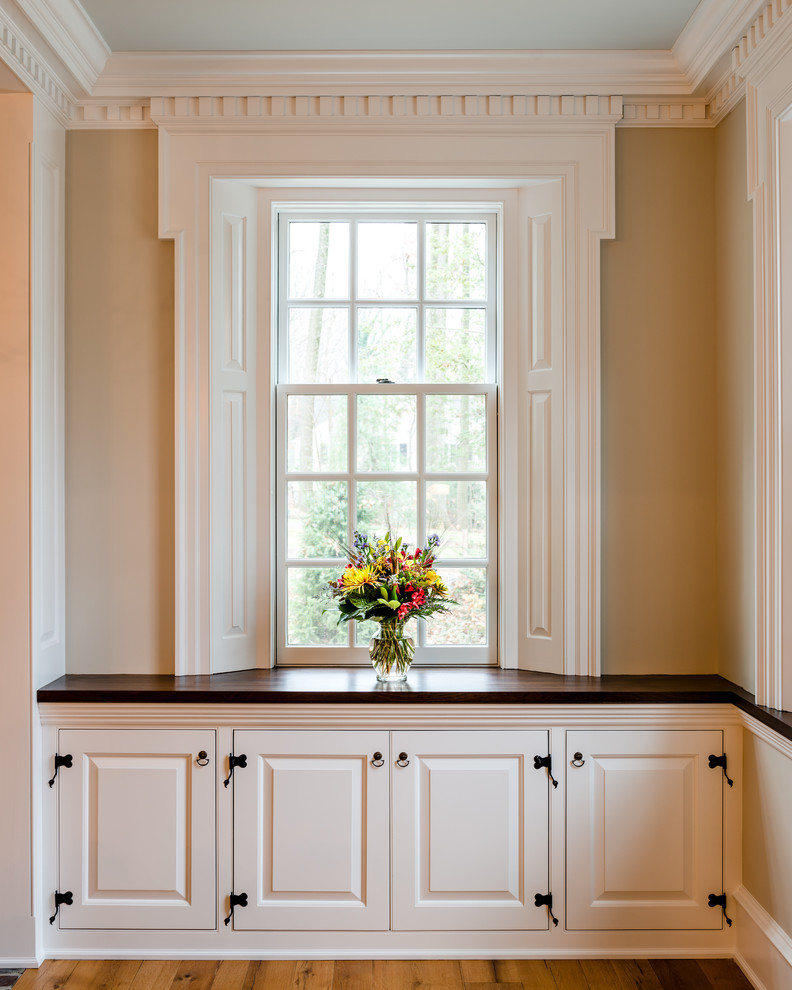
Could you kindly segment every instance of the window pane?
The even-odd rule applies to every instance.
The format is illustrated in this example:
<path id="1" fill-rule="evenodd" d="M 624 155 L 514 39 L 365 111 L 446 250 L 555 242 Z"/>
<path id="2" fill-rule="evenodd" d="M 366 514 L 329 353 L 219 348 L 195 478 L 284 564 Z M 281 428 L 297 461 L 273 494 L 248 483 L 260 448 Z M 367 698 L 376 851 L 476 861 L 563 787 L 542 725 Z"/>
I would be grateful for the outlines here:
<path id="1" fill-rule="evenodd" d="M 450 309 L 426 308 L 426 382 L 455 382 L 472 383 L 485 381 L 485 311 L 481 309 Z"/>
<path id="2" fill-rule="evenodd" d="M 287 508 L 288 546 L 287 553 L 290 558 L 325 557 L 339 557 L 343 555 L 342 546 L 347 543 L 348 494 L 346 482 L 304 481 L 292 481 L 287 484 Z"/>
<path id="3" fill-rule="evenodd" d="M 357 400 L 357 470 L 361 472 L 414 472 L 416 468 L 416 397 L 408 395 L 358 395 Z"/>
<path id="4" fill-rule="evenodd" d="M 486 299 L 486 224 L 455 222 L 451 223 L 427 223 L 426 231 L 427 298 L 446 300 Z"/>
<path id="5" fill-rule="evenodd" d="M 388 530 L 394 539 L 400 537 L 414 547 L 417 542 L 417 487 L 414 481 L 372 481 L 357 483 L 356 527 L 358 531 L 367 533 L 370 539 L 374 537 L 383 537 Z"/>
<path id="6" fill-rule="evenodd" d="M 427 395 L 426 400 L 426 461 L 426 470 L 430 472 L 482 472 L 486 470 L 486 416 L 484 395 Z"/>
<path id="7" fill-rule="evenodd" d="M 347 398 L 342 395 L 289 395 L 287 410 L 287 471 L 292 473 L 343 472 L 347 471 Z"/>
<path id="8" fill-rule="evenodd" d="M 291 308 L 289 312 L 288 353 L 288 381 L 296 384 L 349 382 L 348 353 L 348 310 L 337 307 L 311 308 Z"/>
<path id="9" fill-rule="evenodd" d="M 460 604 L 449 607 L 450 612 L 431 616 L 426 620 L 427 636 L 427 643 L 433 645 L 483 645 L 487 641 L 486 618 L 486 568 L 446 568 L 439 564 L 438 571 L 449 592 L 450 597 Z"/>
<path id="10" fill-rule="evenodd" d="M 396 383 L 414 382 L 416 377 L 417 316 L 416 309 L 402 308 L 359 308 L 358 313 L 358 382 L 374 382 L 379 378 L 387 378 Z"/>
<path id="11" fill-rule="evenodd" d="M 337 579 L 343 564 L 335 568 L 289 568 L 287 574 L 287 640 L 289 645 L 347 645 L 348 639 L 346 626 L 337 626 L 338 613 L 334 608 L 325 615 L 322 610 L 327 606 L 320 597 L 328 582 Z"/>
<path id="12" fill-rule="evenodd" d="M 417 224 L 413 222 L 363 222 L 358 225 L 357 283 L 357 296 L 362 299 L 415 299 L 417 295 Z"/>
<path id="13" fill-rule="evenodd" d="M 370 640 L 379 632 L 380 624 L 376 622 L 368 620 L 354 623 L 355 631 L 355 645 L 368 648 Z"/>
<path id="14" fill-rule="evenodd" d="M 343 299 L 349 297 L 349 223 L 336 221 L 306 222 L 301 221 L 289 223 L 289 296 L 294 299 Z"/>
<path id="15" fill-rule="evenodd" d="M 427 483 L 426 494 L 426 534 L 436 533 L 440 536 L 442 556 L 446 558 L 486 557 L 486 481 L 432 481 Z"/>

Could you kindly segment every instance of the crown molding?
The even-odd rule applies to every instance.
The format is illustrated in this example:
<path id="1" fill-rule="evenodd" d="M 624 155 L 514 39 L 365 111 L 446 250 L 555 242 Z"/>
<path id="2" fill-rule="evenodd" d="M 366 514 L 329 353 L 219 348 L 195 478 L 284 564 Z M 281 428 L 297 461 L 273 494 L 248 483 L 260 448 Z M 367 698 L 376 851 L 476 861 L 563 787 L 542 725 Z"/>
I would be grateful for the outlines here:
<path id="1" fill-rule="evenodd" d="M 517 95 L 529 92 L 551 95 L 606 96 L 617 93 L 672 96 L 689 94 L 689 85 L 674 56 L 668 51 L 539 51 L 469 52 L 330 52 L 116 53 L 111 55 L 93 91 L 94 98 L 121 98 L 200 96 L 208 92 L 215 96 L 374 95 Z"/>
<path id="2" fill-rule="evenodd" d="M 352 95 L 334 96 L 319 95 L 195 97 L 160 97 L 151 99 L 150 120 L 169 129 L 259 129 L 264 125 L 298 126 L 309 122 L 312 130 L 326 121 L 337 129 L 340 120 L 350 127 L 375 124 L 392 129 L 401 125 L 411 127 L 447 125 L 525 127 L 532 122 L 575 122 L 576 127 L 587 124 L 617 123 L 622 117 L 623 109 L 621 96 L 569 96 L 539 95 L 489 96 L 425 95 L 415 96 Z"/>
<path id="3" fill-rule="evenodd" d="M 125 129 L 150 129 L 156 126 L 151 119 L 149 99 L 136 101 L 82 101 L 71 109 L 69 129 L 98 129 L 102 128 Z"/>
<path id="4" fill-rule="evenodd" d="M 773 68 L 778 59 L 787 52 L 792 34 L 792 16 L 790 12 L 792 0 L 772 0 L 763 4 L 761 12 L 754 20 L 732 52 L 732 69 L 740 78 L 745 79 L 748 75 L 752 75 L 752 81 L 756 82 Z"/>
<path id="5" fill-rule="evenodd" d="M 701 0 L 673 47 L 671 51 L 685 75 L 691 92 L 696 92 L 718 68 L 725 55 L 728 62 L 728 54 L 737 40 L 767 2 L 767 0 Z"/>
<path id="6" fill-rule="evenodd" d="M 25 15 L 78 86 L 78 96 L 90 95 L 110 55 L 110 49 L 78 0 L 9 0 Z"/>
<path id="7" fill-rule="evenodd" d="M 728 70 L 720 78 L 707 96 L 710 112 L 710 118 L 715 126 L 724 118 L 745 95 L 746 86 L 744 81 L 732 70 Z"/>
<path id="8" fill-rule="evenodd" d="M 49 63 L 40 53 L 38 46 L 32 39 L 32 34 L 25 30 L 17 21 L 10 10 L 0 4 L 0 57 L 28 90 L 43 101 L 53 114 L 64 126 L 68 126 L 71 109 L 76 99 L 62 79 L 51 67 Z"/>
<path id="9" fill-rule="evenodd" d="M 709 127 L 714 125 L 710 117 L 708 102 L 703 98 L 693 98 L 683 101 L 655 100 L 624 98 L 624 117 L 619 123 L 619 127 Z"/>

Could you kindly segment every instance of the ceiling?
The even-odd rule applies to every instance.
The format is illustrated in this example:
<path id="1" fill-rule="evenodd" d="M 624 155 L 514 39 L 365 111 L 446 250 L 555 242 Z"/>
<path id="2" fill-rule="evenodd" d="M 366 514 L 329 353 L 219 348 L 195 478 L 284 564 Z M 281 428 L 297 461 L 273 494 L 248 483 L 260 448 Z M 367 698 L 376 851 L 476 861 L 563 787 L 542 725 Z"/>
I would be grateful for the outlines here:
<path id="1" fill-rule="evenodd" d="M 288 0 L 151 0 L 82 0 L 82 5 L 113 52 L 190 51 L 254 51 L 479 50 L 667 50 L 672 47 L 696 7 L 698 0 L 487 0 L 402 0 L 397 4 L 389 0 Z"/>

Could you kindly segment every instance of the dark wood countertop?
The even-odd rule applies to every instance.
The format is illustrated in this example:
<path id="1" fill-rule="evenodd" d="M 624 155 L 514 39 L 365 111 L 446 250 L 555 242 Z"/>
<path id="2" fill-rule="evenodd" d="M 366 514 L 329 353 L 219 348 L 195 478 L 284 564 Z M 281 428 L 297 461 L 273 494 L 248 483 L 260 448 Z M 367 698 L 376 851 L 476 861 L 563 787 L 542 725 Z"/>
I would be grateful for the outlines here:
<path id="1" fill-rule="evenodd" d="M 731 703 L 792 740 L 792 714 L 757 706 L 752 695 L 735 684 L 717 675 L 609 675 L 593 678 L 491 668 L 413 668 L 405 685 L 378 685 L 370 668 L 324 668 L 280 668 L 196 676 L 67 674 L 40 689 L 36 696 L 40 703 L 64 702 L 174 704 L 294 703 L 301 704 L 445 704 L 672 704 Z"/>

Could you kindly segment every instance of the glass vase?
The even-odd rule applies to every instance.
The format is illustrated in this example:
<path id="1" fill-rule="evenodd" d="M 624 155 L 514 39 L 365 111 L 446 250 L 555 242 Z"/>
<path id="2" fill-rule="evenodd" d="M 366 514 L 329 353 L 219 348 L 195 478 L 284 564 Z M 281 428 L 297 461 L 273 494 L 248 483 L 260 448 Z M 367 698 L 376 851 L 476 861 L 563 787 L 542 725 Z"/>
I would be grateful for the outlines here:
<path id="1" fill-rule="evenodd" d="M 372 664 L 379 681 L 392 683 L 405 681 L 414 655 L 414 641 L 404 634 L 404 622 L 394 620 L 380 623 L 378 633 L 370 640 L 369 651 Z"/>

